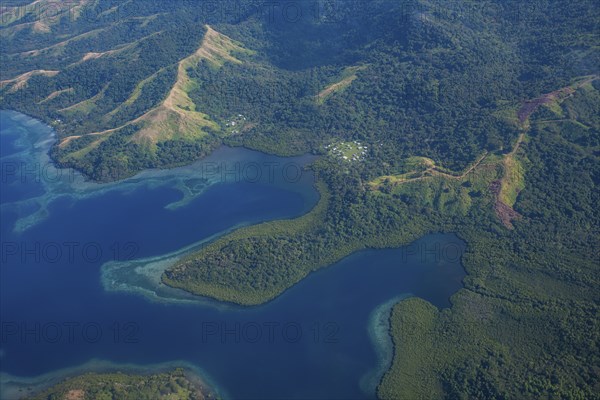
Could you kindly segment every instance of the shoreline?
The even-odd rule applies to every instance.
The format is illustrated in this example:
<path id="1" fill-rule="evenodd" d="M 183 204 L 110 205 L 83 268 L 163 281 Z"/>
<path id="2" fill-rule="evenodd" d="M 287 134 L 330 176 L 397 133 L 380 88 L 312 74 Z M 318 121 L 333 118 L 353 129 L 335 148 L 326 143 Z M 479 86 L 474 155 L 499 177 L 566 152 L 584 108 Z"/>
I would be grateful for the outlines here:
<path id="1" fill-rule="evenodd" d="M 13 129 L 26 131 L 27 138 L 16 132 L 11 134 L 20 145 L 18 151 L 1 159 L 12 159 L 23 168 L 23 164 L 35 167 L 33 172 L 17 170 L 13 176 L 28 185 L 35 183 L 35 189 L 42 193 L 22 200 L 5 202 L 1 207 L 15 210 L 20 216 L 14 227 L 14 232 L 21 234 L 47 217 L 50 204 L 59 199 L 66 197 L 78 200 L 100 196 L 111 191 L 126 191 L 141 188 L 155 189 L 168 186 L 181 194 L 180 198 L 164 207 L 169 210 L 176 210 L 187 205 L 200 196 L 212 185 L 231 183 L 225 175 L 209 171 L 209 167 L 245 162 L 254 163 L 264 157 L 283 158 L 278 156 L 254 150 L 223 145 L 216 149 L 209 155 L 190 164 L 166 169 L 146 169 L 133 176 L 118 181 L 108 182 L 98 182 L 89 180 L 82 174 L 74 169 L 58 167 L 49 154 L 52 145 L 56 140 L 56 133 L 52 127 L 40 120 L 17 111 L 9 110 L 0 110 L 16 125 Z M 315 159 L 311 154 L 286 159 L 290 162 L 300 164 L 304 169 Z M 294 190 L 301 194 L 307 202 L 311 200 L 311 195 L 301 190 Z M 32 212 L 26 212 L 32 208 L 37 208 Z M 295 189 L 294 185 L 288 184 L 291 189 Z"/>
<path id="2" fill-rule="evenodd" d="M 374 394 L 377 398 L 377 390 L 381 383 L 385 374 L 391 367 L 395 353 L 393 338 L 391 331 L 391 314 L 394 307 L 399 303 L 409 298 L 415 296 L 411 293 L 405 293 L 392 298 L 376 307 L 370 314 L 368 326 L 369 336 L 377 356 L 378 364 L 362 376 L 360 383 L 361 389 L 367 393 Z"/>
<path id="3" fill-rule="evenodd" d="M 165 254 L 152 257 L 125 261 L 111 261 L 101 265 L 101 283 L 106 291 L 138 294 L 150 301 L 168 304 L 187 304 L 213 307 L 219 309 L 250 309 L 256 307 L 261 307 L 276 301 L 289 291 L 313 276 L 326 272 L 330 268 L 342 262 L 363 252 L 373 250 L 395 250 L 408 247 L 428 236 L 437 234 L 444 235 L 448 234 L 453 235 L 467 246 L 467 241 L 456 232 L 427 232 L 415 238 L 393 246 L 385 247 L 364 246 L 355 248 L 347 254 L 337 258 L 333 261 L 310 271 L 307 275 L 296 282 L 270 297 L 263 297 L 260 301 L 254 302 L 235 301 L 208 295 L 197 294 L 182 288 L 171 286 L 163 282 L 162 277 L 165 271 L 179 261 L 196 253 L 226 236 L 240 229 L 256 226 L 256 224 L 244 225 L 235 226 L 178 250 Z M 410 296 L 404 293 L 398 295 L 396 304 Z M 132 279 L 132 269 L 137 276 L 146 282 L 140 282 Z M 119 270 L 127 271 L 129 276 L 119 276 Z M 466 272 L 461 256 L 460 267 Z M 452 307 L 451 296 L 448 301 Z"/>
<path id="4" fill-rule="evenodd" d="M 192 304 L 215 307 L 219 309 L 243 306 L 236 303 L 223 301 L 203 296 L 196 295 L 179 288 L 172 287 L 163 283 L 161 278 L 165 270 L 181 259 L 199 250 L 222 237 L 238 229 L 248 226 L 252 226 L 252 222 L 239 224 L 182 248 L 169 253 L 146 258 L 137 259 L 126 261 L 110 261 L 100 266 L 100 275 L 101 283 L 105 291 L 137 294 L 152 302 L 172 304 Z M 123 270 L 126 274 L 120 274 Z"/>
<path id="5" fill-rule="evenodd" d="M 99 185 L 106 185 L 117 184 L 137 178 L 147 173 L 175 170 L 192 166 L 209 158 L 223 148 L 236 149 L 241 149 L 262 154 L 268 156 L 293 159 L 300 158 L 311 158 L 315 160 L 321 156 L 316 152 L 297 153 L 285 153 L 271 152 L 259 146 L 252 147 L 248 145 L 228 142 L 227 143 L 223 140 L 207 154 L 193 161 L 186 163 L 173 165 L 169 167 L 160 168 L 158 167 L 142 169 L 132 175 L 126 176 L 119 179 L 105 181 L 95 180 L 89 177 L 79 170 L 71 167 L 61 167 L 57 161 L 50 155 L 50 151 L 57 140 L 58 136 L 55 129 L 51 124 L 51 121 L 45 121 L 43 116 L 36 116 L 17 110 L 0 108 L 0 113 L 5 113 L 12 114 L 20 119 L 26 119 L 49 129 L 52 139 L 44 154 L 47 159 L 49 164 L 57 171 L 67 171 L 72 175 L 76 175 L 82 178 L 83 182 Z M 311 161 L 304 164 L 309 165 Z"/>
<path id="6" fill-rule="evenodd" d="M 324 272 L 334 265 L 367 249 L 392 249 L 405 247 L 418 240 L 432 233 L 427 231 L 420 232 L 414 235 L 405 235 L 396 237 L 385 247 L 378 247 L 368 242 L 352 242 L 349 247 L 341 251 L 333 251 L 331 256 L 321 264 L 311 268 L 305 276 L 272 296 L 256 304 L 243 304 L 199 295 L 164 284 L 162 278 L 164 271 L 180 259 L 196 252 L 206 245 L 218 240 L 243 227 L 257 225 L 264 222 L 243 222 L 178 250 L 153 257 L 121 262 L 108 262 L 101 266 L 101 282 L 105 291 L 118 291 L 140 294 L 151 301 L 209 305 L 221 310 L 235 308 L 246 309 L 255 306 L 262 306 L 280 298 L 290 289 L 300 284 L 320 272 Z M 184 179 L 189 179 L 195 164 L 168 170 L 147 170 L 135 176 L 122 181 L 110 183 L 92 183 L 83 181 L 83 186 L 79 188 L 71 182 L 66 187 L 58 186 L 69 191 L 45 193 L 42 197 L 46 206 L 60 197 L 65 196 L 73 197 L 77 200 L 100 195 L 112 190 L 134 190 L 139 187 L 159 187 L 168 185 L 175 187 L 172 183 L 184 183 Z M 381 322 L 387 310 L 386 320 L 389 325 L 389 313 L 394 305 L 408 296 L 404 293 L 375 308 L 370 317 L 367 325 L 377 357 L 376 366 L 361 378 L 360 383 L 361 387 L 368 387 L 369 391 L 376 395 L 379 384 L 394 356 L 387 353 L 392 338 L 389 326 L 383 331 Z M 30 382 L 44 383 L 56 378 L 63 370 L 59 370 L 30 380 L 1 374 L 1 382 L 4 387 L 5 377 L 12 379 L 14 384 L 23 386 Z M 23 151 L 32 157 L 49 157 L 42 149 L 51 141 L 40 137 L 33 145 L 33 149 Z M 107 363 L 105 368 L 127 368 L 147 371 L 153 367 L 132 366 Z M 181 202 L 190 201 L 185 192 L 181 190 L 183 198 L 166 206 L 176 207 Z M 89 363 L 66 371 L 85 370 Z M 193 193 L 191 199 L 201 195 L 203 191 Z M 35 218 L 25 229 L 40 221 Z M 46 126 L 42 122 L 32 119 L 36 125 Z M 120 277 L 130 278 L 130 282 L 116 279 Z M 295 218 L 302 218 L 312 211 L 311 210 Z M 24 202 L 35 202 L 38 198 L 24 200 Z M 39 209 L 31 215 L 40 215 Z M 14 112 L 17 116 L 24 119 L 20 113 Z M 276 222 L 284 219 L 280 218 L 270 222 Z M 381 335 L 385 330 L 387 338 Z M 48 211 L 42 206 L 41 212 Z M 461 269 L 465 269 L 461 259 Z M 459 239 L 463 240 L 458 234 L 454 233 Z M 212 182 L 208 186 L 219 182 Z M 318 206 L 320 199 L 314 207 Z M 37 136 L 38 132 L 31 135 Z"/>
<path id="7" fill-rule="evenodd" d="M 146 365 L 134 364 L 123 364 L 97 359 L 92 359 L 87 362 L 77 366 L 61 369 L 31 377 L 24 377 L 12 375 L 5 373 L 0 373 L 0 398 L 8 400 L 16 400 L 42 392 L 66 380 L 91 373 L 98 374 L 121 373 L 126 375 L 143 376 L 171 372 L 177 369 L 183 370 L 187 378 L 203 388 L 203 392 L 212 393 L 218 398 L 223 399 L 230 398 L 224 389 L 220 388 L 202 369 L 195 365 L 185 361 L 177 361 Z"/>

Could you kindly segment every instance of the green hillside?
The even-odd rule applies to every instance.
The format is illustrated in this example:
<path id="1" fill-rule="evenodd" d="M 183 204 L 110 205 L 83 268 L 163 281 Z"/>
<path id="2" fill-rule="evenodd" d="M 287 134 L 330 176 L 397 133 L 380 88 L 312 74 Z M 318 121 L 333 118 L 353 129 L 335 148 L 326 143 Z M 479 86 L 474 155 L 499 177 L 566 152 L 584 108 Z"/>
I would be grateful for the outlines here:
<path id="1" fill-rule="evenodd" d="M 395 348 L 394 361 L 378 388 L 380 398 L 532 398 L 589 399 L 600 393 L 599 307 L 600 173 L 600 8 L 593 0 L 557 1 L 380 0 L 295 2 L 302 10 L 293 21 L 278 6 L 270 11 L 251 2 L 224 0 L 211 12 L 199 2 L 176 0 L 170 2 L 79 0 L 50 18 L 27 8 L 27 0 L 5 8 L 0 27 L 0 108 L 13 109 L 39 118 L 54 126 L 59 139 L 50 152 L 57 165 L 76 168 L 93 181 L 119 180 L 148 168 L 165 168 L 188 163 L 210 154 L 219 145 L 243 146 L 278 155 L 319 154 L 313 165 L 321 200 L 312 212 L 295 220 L 277 221 L 236 230 L 177 263 L 162 276 L 164 283 L 196 294 L 247 305 L 265 303 L 310 274 L 360 249 L 401 246 L 431 232 L 455 232 L 467 242 L 464 288 L 452 298 L 452 308 L 440 310 L 417 298 L 396 304 L 389 321 Z"/>

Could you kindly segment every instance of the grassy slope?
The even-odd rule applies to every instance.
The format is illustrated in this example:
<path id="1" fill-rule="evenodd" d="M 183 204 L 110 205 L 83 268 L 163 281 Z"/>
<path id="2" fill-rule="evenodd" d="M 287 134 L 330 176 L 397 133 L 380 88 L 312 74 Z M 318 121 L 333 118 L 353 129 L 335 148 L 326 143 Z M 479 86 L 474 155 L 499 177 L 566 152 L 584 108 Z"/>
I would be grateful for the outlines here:
<path id="1" fill-rule="evenodd" d="M 252 52 L 242 47 L 241 43 L 232 40 L 216 31 L 207 25 L 205 37 L 197 51 L 179 62 L 176 81 L 164 100 L 160 105 L 141 116 L 119 127 L 99 132 L 89 133 L 88 135 L 101 135 L 108 136 L 129 125 L 138 125 L 142 128 L 134 135 L 133 140 L 138 143 L 155 144 L 159 142 L 174 139 L 195 140 L 205 136 L 207 128 L 216 131 L 220 130 L 219 125 L 212 121 L 209 116 L 199 111 L 189 96 L 189 92 L 195 88 L 197 84 L 188 76 L 188 70 L 197 67 L 202 60 L 207 61 L 212 68 L 221 68 L 226 62 L 237 63 L 242 62 L 233 56 L 237 53 L 250 54 Z M 153 80 L 160 71 L 138 83 L 128 99 L 107 115 L 110 116 L 117 113 L 119 109 L 133 104 L 139 97 L 144 86 Z M 93 98 L 69 107 L 63 111 L 73 112 L 82 111 L 88 114 L 95 101 L 102 99 L 102 91 Z M 72 156 L 78 158 L 88 153 L 99 145 L 99 141 L 95 140 L 83 150 L 78 150 L 71 155 L 63 155 L 67 157 Z M 74 138 L 76 140 L 86 135 L 82 135 Z M 65 138 L 70 142 L 73 138 Z"/>
<path id="2" fill-rule="evenodd" d="M 49 77 L 56 76 L 61 71 L 47 70 L 34 70 L 20 75 L 14 78 L 0 81 L 0 89 L 6 88 L 10 92 L 14 92 L 26 88 L 29 80 L 34 76 L 44 76 Z"/>
<path id="3" fill-rule="evenodd" d="M 337 81 L 332 83 L 326 87 L 317 95 L 316 99 L 318 104 L 323 104 L 327 99 L 336 94 L 341 92 L 345 89 L 352 84 L 352 82 L 358 78 L 358 72 L 368 67 L 365 66 L 351 66 L 344 69 Z"/>
<path id="4" fill-rule="evenodd" d="M 212 68 L 220 68 L 227 62 L 242 64 L 233 54 L 237 53 L 250 54 L 241 44 L 216 31 L 207 25 L 205 36 L 201 45 L 195 53 L 179 62 L 176 82 L 167 97 L 161 105 L 140 118 L 137 122 L 141 122 L 144 126 L 135 136 L 134 140 L 142 142 L 147 141 L 153 143 L 179 137 L 194 140 L 198 135 L 203 136 L 208 128 L 219 131 L 220 127 L 207 116 L 198 110 L 196 104 L 189 98 L 189 92 L 195 88 L 197 84 L 188 76 L 188 70 L 197 67 L 200 62 L 205 59 Z"/>
<path id="5" fill-rule="evenodd" d="M 165 70 L 163 68 L 150 76 L 137 83 L 134 90 L 126 100 L 107 115 L 111 116 L 116 114 L 130 106 L 136 102 L 140 97 L 145 86 L 152 82 L 159 74 Z"/>

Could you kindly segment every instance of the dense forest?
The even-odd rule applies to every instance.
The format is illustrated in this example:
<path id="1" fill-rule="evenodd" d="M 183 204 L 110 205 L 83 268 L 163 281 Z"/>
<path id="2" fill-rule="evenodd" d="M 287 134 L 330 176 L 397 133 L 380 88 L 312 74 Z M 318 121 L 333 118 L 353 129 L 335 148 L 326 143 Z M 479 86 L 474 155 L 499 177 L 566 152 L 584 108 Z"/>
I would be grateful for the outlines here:
<path id="1" fill-rule="evenodd" d="M 597 189 L 599 172 L 597 143 L 592 147 L 579 146 L 578 141 L 597 141 L 599 137 L 599 84 L 583 89 L 554 110 L 567 116 L 556 123 L 557 115 L 546 107 L 534 115 L 528 141 L 519 152 L 526 166 L 525 186 L 514 206 L 520 215 L 511 231 L 487 224 L 480 219 L 463 219 L 454 228 L 469 244 L 463 262 L 468 273 L 464 289 L 452 297 L 452 309 L 438 310 L 417 298 L 396 306 L 391 319 L 397 357 L 378 391 L 381 398 L 429 398 L 428 392 L 434 391 L 448 398 L 596 398 L 600 383 L 594 366 L 599 363 L 598 340 L 598 215 L 595 208 L 600 196 Z"/>
<path id="2" fill-rule="evenodd" d="M 269 8 L 236 1 L 223 2 L 213 11 L 201 2 L 91 2 L 80 0 L 48 16 L 43 7 L 8 7 L 0 29 L 2 69 L 0 88 L 0 107 L 16 109 L 43 119 L 54 126 L 61 138 L 51 153 L 58 164 L 76 168 L 94 180 L 116 180 L 150 167 L 167 167 L 188 163 L 207 154 L 219 144 L 241 145 L 285 155 L 322 151 L 322 145 L 339 139 L 383 143 L 371 156 L 360 174 L 374 176 L 395 172 L 401 160 L 414 154 L 429 157 L 449 168 L 460 169 L 472 162 L 484 149 L 506 149 L 517 134 L 497 115 L 520 101 L 568 84 L 575 77 L 593 74 L 600 60 L 593 50 L 598 10 L 590 1 L 576 1 L 565 10 L 559 3 L 540 1 L 527 8 L 516 2 L 485 2 L 477 6 L 469 2 L 412 2 L 378 1 L 337 2 L 293 2 L 299 16 L 290 22 L 290 7 Z M 226 127 L 233 115 L 244 115 L 247 122 L 234 132 Z M 213 29 L 220 37 L 211 41 L 206 29 Z M 345 74 L 354 67 L 354 75 L 348 85 Z"/>
<path id="3" fill-rule="evenodd" d="M 407 180 L 374 188 L 364 183 L 357 171 L 338 172 L 339 164 L 325 159 L 312 166 L 319 172 L 321 200 L 312 212 L 295 220 L 272 222 L 241 229 L 212 243 L 198 253 L 190 255 L 165 273 L 163 282 L 192 292 L 242 304 L 257 304 L 273 298 L 317 268 L 324 267 L 361 248 L 391 247 L 405 244 L 429 232 L 456 232 L 469 243 L 463 262 L 468 274 L 463 289 L 452 298 L 453 308 L 440 310 L 418 299 L 402 302 L 395 308 L 391 320 L 397 358 L 378 390 L 381 398 L 430 398 L 432 393 L 451 398 L 593 398 L 600 382 L 594 366 L 600 361 L 600 354 L 594 344 L 598 342 L 598 245 L 600 220 L 595 208 L 598 203 L 600 117 L 600 80 L 582 86 L 565 100 L 540 107 L 527 122 L 526 138 L 512 157 L 525 166 L 524 184 L 512 205 L 515 216 L 509 221 L 503 220 L 496 206 L 499 195 L 492 188 L 495 181 L 510 183 L 513 171 L 507 170 L 508 154 L 492 154 L 468 174 L 431 175 L 416 181 Z"/>
<path id="4" fill-rule="evenodd" d="M 199 159 L 221 144 L 247 147 L 285 156 L 310 152 L 321 155 L 313 165 L 322 200 L 304 217 L 243 228 L 217 240 L 173 266 L 163 277 L 164 283 L 198 294 L 243 304 L 258 304 L 273 298 L 311 272 L 362 248 L 401 246 L 429 232 L 455 232 L 469 244 L 462 261 L 468 274 L 450 309 L 440 310 L 418 298 L 401 301 L 389 319 L 396 352 L 391 369 L 383 378 L 377 394 L 382 398 L 594 398 L 600 390 L 598 336 L 600 241 L 598 214 L 600 169 L 600 50 L 600 9 L 594 1 L 443 1 L 299 1 L 271 7 L 259 2 L 224 1 L 211 8 L 202 2 L 174 1 L 79 2 L 79 9 L 45 19 L 25 7 L 8 9 L 1 23 L 0 107 L 19 110 L 49 122 L 60 137 L 51 154 L 57 164 L 77 168 L 94 181 L 118 180 L 149 167 L 171 167 Z M 365 149 L 361 160 L 336 158 L 328 146 L 359 142 Z"/>

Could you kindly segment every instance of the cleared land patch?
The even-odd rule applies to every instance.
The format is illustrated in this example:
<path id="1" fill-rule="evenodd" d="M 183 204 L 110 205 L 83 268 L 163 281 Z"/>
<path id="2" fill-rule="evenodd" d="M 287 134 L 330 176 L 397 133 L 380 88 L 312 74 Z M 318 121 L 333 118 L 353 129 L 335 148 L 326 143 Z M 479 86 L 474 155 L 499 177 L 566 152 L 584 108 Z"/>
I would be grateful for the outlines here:
<path id="1" fill-rule="evenodd" d="M 346 162 L 351 162 L 362 161 L 367 155 L 368 150 L 368 146 L 358 141 L 351 142 L 336 142 L 325 146 L 326 151 L 332 156 Z"/>
<path id="2" fill-rule="evenodd" d="M 201 112 L 189 96 L 189 92 L 197 87 L 197 83 L 188 75 L 188 70 L 195 68 L 204 60 L 208 62 L 211 68 L 219 68 L 228 62 L 239 64 L 243 62 L 234 56 L 238 54 L 253 54 L 253 52 L 244 48 L 241 43 L 235 41 L 206 25 L 206 33 L 198 50 L 193 54 L 183 59 L 178 63 L 176 81 L 164 100 L 157 106 L 139 117 L 127 122 L 121 126 L 103 131 L 65 138 L 59 146 L 64 147 L 74 140 L 91 135 L 110 135 L 130 125 L 140 125 L 140 130 L 131 138 L 134 142 L 154 145 L 162 141 L 173 139 L 183 139 L 192 141 L 207 135 L 208 130 L 220 132 L 222 128 L 207 115 Z M 143 88 L 154 80 L 165 68 L 139 82 L 127 100 L 105 116 L 110 118 L 118 112 L 134 103 L 141 95 Z M 68 113 L 79 112 L 88 113 L 95 107 L 95 103 L 102 98 L 102 91 L 91 98 L 59 111 Z M 74 156 L 85 154 L 102 141 L 95 141 L 82 150 L 78 150 Z M 96 58 L 104 55 L 94 54 L 89 57 Z"/>
<path id="3" fill-rule="evenodd" d="M 206 127 L 216 131 L 220 130 L 219 125 L 211 120 L 209 116 L 199 111 L 189 96 L 189 92 L 195 88 L 197 84 L 190 78 L 187 71 L 198 66 L 202 60 L 208 61 L 211 66 L 218 68 L 227 62 L 238 63 L 242 62 L 234 56 L 236 52 L 240 53 L 251 54 L 249 50 L 244 49 L 241 44 L 218 32 L 206 24 L 206 33 L 201 45 L 195 53 L 179 62 L 176 82 L 163 103 L 140 118 L 140 122 L 144 122 L 144 126 L 135 136 L 134 141 L 155 143 L 159 141 L 174 137 L 193 138 L 206 135 Z"/>
<path id="4" fill-rule="evenodd" d="M 49 95 L 43 100 L 38 103 L 39 104 L 43 104 L 52 100 L 60 96 L 60 95 L 74 92 L 73 88 L 66 88 L 68 89 L 58 90 L 53 92 Z"/>
<path id="5" fill-rule="evenodd" d="M 557 115 L 565 115 L 560 104 L 572 96 L 579 89 L 599 78 L 598 76 L 590 76 L 579 79 L 572 85 L 524 102 L 516 113 L 505 110 L 498 117 L 510 117 L 516 115 L 521 132 L 516 142 L 510 152 L 501 156 L 485 153 L 468 168 L 463 172 L 458 174 L 438 167 L 432 160 L 420 157 L 413 157 L 405 162 L 406 171 L 399 174 L 381 176 L 368 183 L 369 189 L 380 191 L 394 191 L 398 186 L 414 182 L 428 180 L 438 177 L 450 180 L 460 180 L 466 183 L 466 179 L 470 180 L 469 185 L 472 184 L 472 177 L 479 179 L 486 176 L 488 190 L 494 195 L 495 199 L 494 209 L 498 217 L 507 228 L 512 229 L 512 221 L 521 217 L 513 208 L 519 194 L 525 187 L 525 178 L 524 155 L 521 151 L 522 145 L 528 139 L 526 134 L 530 127 L 530 116 L 541 106 L 549 107 Z M 481 171 L 491 169 L 501 169 L 500 175 L 496 178 Z"/>
<path id="6" fill-rule="evenodd" d="M 107 28 L 101 28 L 86 32 L 63 41 L 41 49 L 37 49 L 23 52 L 16 54 L 17 57 L 35 57 L 39 56 L 43 54 L 51 54 L 54 56 L 58 56 L 63 53 L 64 48 L 71 43 L 90 38 L 98 36 L 101 33 L 107 30 Z"/>
<path id="7" fill-rule="evenodd" d="M 57 75 L 61 71 L 49 70 L 33 70 L 20 75 L 12 79 L 0 81 L 0 89 L 3 89 L 9 85 L 12 85 L 8 92 L 14 92 L 18 90 L 22 89 L 26 87 L 28 82 L 32 77 L 37 76 L 41 76 L 52 77 Z"/>
<path id="8" fill-rule="evenodd" d="M 367 66 L 353 66 L 345 68 L 340 77 L 339 80 L 333 83 L 326 87 L 316 96 L 316 100 L 318 104 L 323 104 L 327 99 L 333 95 L 342 91 L 352 84 L 352 82 L 358 78 L 357 73 L 358 72 L 365 69 Z"/>

